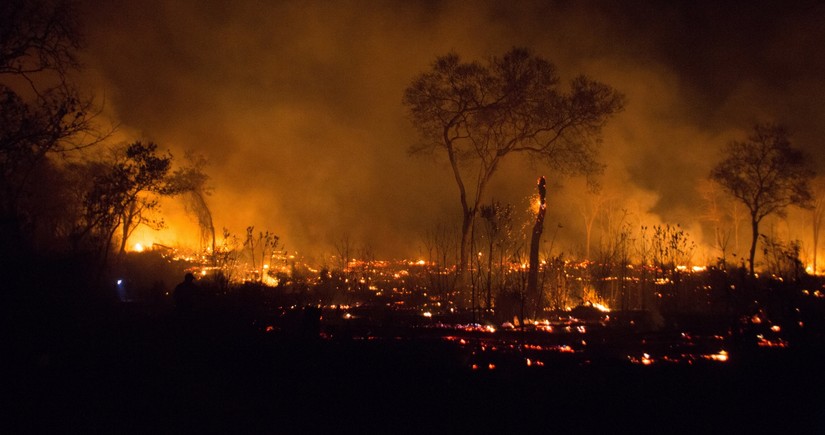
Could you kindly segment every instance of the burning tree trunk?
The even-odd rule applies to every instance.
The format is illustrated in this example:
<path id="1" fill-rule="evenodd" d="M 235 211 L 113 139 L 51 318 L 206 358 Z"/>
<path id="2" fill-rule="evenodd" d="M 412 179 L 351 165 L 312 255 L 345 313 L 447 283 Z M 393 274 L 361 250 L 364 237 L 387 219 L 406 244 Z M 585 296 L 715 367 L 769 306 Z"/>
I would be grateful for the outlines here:
<path id="1" fill-rule="evenodd" d="M 532 233 L 530 249 L 527 293 L 534 304 L 534 317 L 540 312 L 542 304 L 541 297 L 541 291 L 539 291 L 537 283 L 538 279 L 539 255 L 540 240 L 543 230 L 543 226 L 546 209 L 545 197 L 546 193 L 546 182 L 545 177 L 541 176 L 538 181 L 539 203 L 535 222 Z"/>

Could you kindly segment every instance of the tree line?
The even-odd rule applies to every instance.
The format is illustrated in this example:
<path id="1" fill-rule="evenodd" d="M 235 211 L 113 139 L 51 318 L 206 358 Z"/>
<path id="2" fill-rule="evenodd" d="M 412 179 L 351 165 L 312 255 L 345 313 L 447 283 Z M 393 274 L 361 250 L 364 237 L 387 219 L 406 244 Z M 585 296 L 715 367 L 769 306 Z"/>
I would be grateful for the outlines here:
<path id="1" fill-rule="evenodd" d="M 410 149 L 411 154 L 438 153 L 447 158 L 454 177 L 462 216 L 456 285 L 462 293 L 458 299 L 463 303 L 475 305 L 475 284 L 468 285 L 467 276 L 472 268 L 473 239 L 476 219 L 483 210 L 489 183 L 502 161 L 513 156 L 522 156 L 550 171 L 554 178 L 575 175 L 586 176 L 591 186 L 597 186 L 597 177 L 604 169 L 598 158 L 602 129 L 607 122 L 623 109 L 626 97 L 612 87 L 581 75 L 570 81 L 568 89 L 563 88 L 555 67 L 551 62 L 523 48 L 514 48 L 500 57 L 493 56 L 485 62 L 464 61 L 455 53 L 436 58 L 429 70 L 415 77 L 405 91 L 403 101 L 408 110 L 412 124 L 418 129 L 420 141 Z M 754 276 L 756 247 L 760 237 L 759 226 L 768 215 L 783 216 L 789 206 L 796 206 L 814 210 L 814 252 L 818 242 L 818 230 L 822 220 L 822 206 L 814 201 L 811 184 L 815 174 L 805 153 L 792 145 L 786 128 L 776 123 L 759 123 L 745 141 L 732 141 L 722 152 L 720 161 L 709 174 L 709 179 L 729 195 L 726 200 L 740 203 L 749 213 L 752 235 L 748 258 L 748 272 Z M 590 259 L 590 235 L 595 213 L 583 213 L 587 231 L 586 258 Z M 531 253 L 531 269 L 538 268 L 534 248 Z M 716 234 L 717 242 L 724 242 L 717 219 Z M 537 271 L 530 272 L 532 282 Z"/>
<path id="2" fill-rule="evenodd" d="M 111 146 L 112 127 L 103 125 L 100 104 L 73 83 L 70 77 L 82 68 L 76 56 L 84 43 L 72 2 L 11 0 L 0 6 L 0 104 L 0 248 L 10 272 L 44 253 L 89 258 L 97 271 L 104 270 L 112 254 L 123 255 L 129 235 L 141 224 L 160 229 L 164 224 L 159 208 L 160 197 L 180 197 L 197 220 L 214 266 L 238 262 L 229 252 L 247 249 L 259 281 L 264 281 L 264 257 L 275 250 L 279 237 L 248 228 L 243 246 L 221 249 L 207 201 L 210 190 L 202 156 L 186 155 L 181 163 L 154 142 L 138 140 Z M 534 227 L 530 249 L 513 234 L 520 231 L 513 222 L 513 206 L 489 200 L 489 185 L 503 161 L 520 155 L 551 172 L 551 177 L 584 176 L 594 188 L 604 167 L 598 158 L 603 128 L 627 104 L 624 95 L 612 87 L 580 74 L 564 85 L 553 63 L 521 47 L 483 61 L 466 61 L 454 52 L 437 58 L 428 70 L 416 76 L 404 91 L 402 101 L 422 139 L 410 149 L 411 154 L 439 153 L 446 158 L 455 181 L 462 216 L 457 236 L 447 231 L 448 225 L 434 229 L 424 244 L 430 275 L 430 287 L 461 306 L 492 308 L 501 290 L 550 283 L 562 289 L 564 256 L 550 248 L 539 265 L 537 248 L 544 224 L 543 214 Z M 768 239 L 758 231 L 766 216 L 781 215 L 792 205 L 813 210 L 815 254 L 823 206 L 810 185 L 814 175 L 806 155 L 791 144 L 789 131 L 779 124 L 762 123 L 743 141 L 733 141 L 725 148 L 708 178 L 748 211 L 752 233 L 747 270 L 753 276 L 758 240 L 762 237 L 768 261 L 780 266 L 783 255 L 770 255 L 766 252 L 791 252 L 799 247 Z M 585 259 L 594 261 L 593 276 L 615 277 L 614 266 L 625 276 L 634 256 L 645 266 L 649 259 L 689 250 L 666 243 L 685 243 L 684 233 L 669 226 L 655 227 L 650 237 L 646 227 L 632 227 L 625 214 L 609 225 L 608 236 L 592 254 L 590 236 L 596 212 L 582 210 L 588 237 Z M 568 303 L 565 291 L 546 294 L 531 290 L 532 309 Z M 609 291 L 613 305 L 630 306 L 632 300 L 645 301 L 621 289 Z M 340 242 L 341 271 L 349 273 L 350 242 Z M 723 252 L 727 236 L 716 213 L 716 241 Z M 508 272 L 513 264 L 525 265 L 530 259 L 525 277 Z M 543 234 L 554 239 L 557 228 Z"/>
<path id="3" fill-rule="evenodd" d="M 110 261 L 110 253 L 124 254 L 129 235 L 141 224 L 160 229 L 164 224 L 159 208 L 160 197 L 178 197 L 184 199 L 214 243 L 214 230 L 205 198 L 210 192 L 203 157 L 188 154 L 182 163 L 153 142 L 137 140 L 130 143 L 112 144 L 113 126 L 107 126 L 101 116 L 102 104 L 72 81 L 73 75 L 82 69 L 76 55 L 84 44 L 74 4 L 67 1 L 37 1 L 12 0 L 0 6 L 0 184 L 0 250 L 10 273 L 37 267 L 37 259 L 46 256 L 58 258 L 84 258 L 96 275 L 100 275 Z"/>

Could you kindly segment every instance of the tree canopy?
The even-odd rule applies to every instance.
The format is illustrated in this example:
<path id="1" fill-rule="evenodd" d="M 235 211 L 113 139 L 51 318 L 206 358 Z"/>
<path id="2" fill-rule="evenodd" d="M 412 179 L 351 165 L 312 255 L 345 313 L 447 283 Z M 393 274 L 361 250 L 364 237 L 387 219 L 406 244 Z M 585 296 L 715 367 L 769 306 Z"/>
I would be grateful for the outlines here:
<path id="1" fill-rule="evenodd" d="M 0 103 L 3 109 L 0 113 L 0 231 L 0 251 L 12 250 L 31 244 L 33 228 L 43 221 L 42 204 L 54 198 L 42 196 L 36 181 L 43 176 L 43 171 L 55 167 L 48 159 L 53 155 L 74 151 L 99 143 L 109 132 L 99 132 L 94 121 L 96 110 L 90 98 L 85 98 L 68 79 L 68 73 L 81 67 L 75 54 L 82 42 L 76 12 L 69 1 L 55 0 L 26 1 L 22 0 L 11 0 L 0 3 Z"/>
<path id="2" fill-rule="evenodd" d="M 804 152 L 792 146 L 787 128 L 776 124 L 757 124 L 745 142 L 732 141 L 724 148 L 723 159 L 711 170 L 710 177 L 722 186 L 726 191 L 745 205 L 749 211 L 752 227 L 752 241 L 750 249 L 750 273 L 754 273 L 754 261 L 756 244 L 758 239 L 758 227 L 763 218 L 772 214 L 784 215 L 786 208 L 791 205 L 806 207 L 812 199 L 810 184 L 815 175 Z"/>
<path id="3" fill-rule="evenodd" d="M 492 57 L 485 63 L 463 61 L 455 52 L 437 58 L 430 70 L 417 76 L 405 91 L 403 101 L 422 140 L 410 149 L 412 154 L 443 150 L 448 157 L 459 192 L 463 215 L 460 269 L 466 270 L 470 229 L 477 214 L 488 184 L 502 160 L 511 154 L 520 154 L 548 167 L 560 175 L 586 175 L 591 182 L 604 168 L 598 160 L 598 146 L 601 140 L 601 130 L 609 118 L 623 108 L 624 96 L 611 87 L 581 75 L 571 80 L 568 88 L 564 89 L 555 67 L 552 63 L 522 48 L 514 48 L 500 57 Z M 464 180 L 475 180 L 475 187 L 468 187 Z"/>

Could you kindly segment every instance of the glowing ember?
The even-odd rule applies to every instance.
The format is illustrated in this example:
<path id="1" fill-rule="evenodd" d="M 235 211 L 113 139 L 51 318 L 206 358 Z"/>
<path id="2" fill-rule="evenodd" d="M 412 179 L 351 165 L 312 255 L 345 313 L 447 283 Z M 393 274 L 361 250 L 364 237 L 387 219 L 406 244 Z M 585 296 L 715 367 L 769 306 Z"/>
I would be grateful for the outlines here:
<path id="1" fill-rule="evenodd" d="M 778 348 L 784 348 L 788 346 L 788 343 L 784 340 L 780 338 L 773 340 L 767 339 L 761 335 L 757 335 L 757 344 L 759 347 Z"/>
<path id="2" fill-rule="evenodd" d="M 729 358 L 728 354 L 725 350 L 721 350 L 719 353 L 706 356 L 706 358 L 708 358 L 714 361 L 723 362 L 727 362 Z"/>
<path id="3" fill-rule="evenodd" d="M 592 303 L 592 306 L 602 312 L 610 312 L 610 308 L 600 303 Z"/>
<path id="4" fill-rule="evenodd" d="M 634 364 L 641 364 L 645 366 L 649 366 L 649 365 L 653 364 L 654 360 L 648 353 L 643 353 L 642 357 L 640 358 L 635 357 L 631 356 L 628 356 L 629 361 Z"/>

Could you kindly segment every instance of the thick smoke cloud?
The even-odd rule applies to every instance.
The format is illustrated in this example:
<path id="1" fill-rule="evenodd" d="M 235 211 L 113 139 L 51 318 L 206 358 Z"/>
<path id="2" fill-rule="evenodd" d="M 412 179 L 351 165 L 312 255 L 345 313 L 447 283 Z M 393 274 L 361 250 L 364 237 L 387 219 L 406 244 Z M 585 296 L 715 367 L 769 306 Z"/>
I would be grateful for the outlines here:
<path id="1" fill-rule="evenodd" d="M 108 114 L 121 125 L 120 137 L 152 139 L 181 157 L 187 148 L 208 157 L 215 192 L 210 201 L 217 225 L 240 235 L 248 225 L 277 232 L 289 248 L 321 256 L 343 235 L 372 248 L 379 257 L 415 256 L 421 235 L 437 221 L 456 221 L 459 214 L 456 187 L 443 160 L 409 157 L 406 150 L 417 138 L 400 102 L 404 88 L 438 56 L 453 50 L 466 59 L 482 59 L 522 45 L 555 62 L 564 78 L 583 73 L 619 88 L 628 97 L 628 106 L 605 130 L 603 159 L 608 166 L 601 195 L 620 200 L 640 223 L 678 222 L 702 237 L 695 210 L 701 207 L 696 185 L 705 178 L 724 142 L 741 139 L 756 121 L 778 121 L 791 127 L 796 144 L 813 154 L 818 168 L 825 166 L 825 157 L 818 151 L 825 132 L 825 58 L 817 54 L 824 36 L 825 7 L 817 4 L 698 2 L 531 2 L 376 2 L 259 2 L 247 0 L 221 3 L 192 1 L 90 2 L 82 7 L 88 47 L 84 55 L 90 82 L 106 100 Z M 492 198 L 522 206 L 540 174 L 554 180 L 547 222 L 562 224 L 556 243 L 568 252 L 580 248 L 583 231 L 581 212 L 582 182 L 558 179 L 542 170 L 513 160 L 503 167 L 490 191 Z"/>

